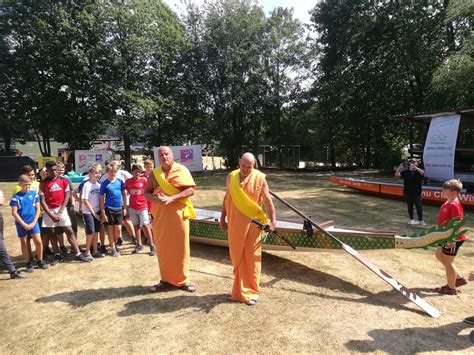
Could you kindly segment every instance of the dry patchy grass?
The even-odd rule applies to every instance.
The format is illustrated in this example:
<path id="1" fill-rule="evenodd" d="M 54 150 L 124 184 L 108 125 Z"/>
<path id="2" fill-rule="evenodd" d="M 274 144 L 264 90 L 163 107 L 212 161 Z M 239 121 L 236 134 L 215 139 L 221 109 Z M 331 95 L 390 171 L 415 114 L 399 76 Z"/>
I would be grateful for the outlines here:
<path id="1" fill-rule="evenodd" d="M 193 244 L 191 266 L 192 279 L 199 291 L 192 295 L 177 291 L 151 295 L 145 288 L 159 280 L 156 259 L 145 254 L 131 255 L 132 245 L 126 244 L 122 258 L 104 258 L 88 264 L 68 262 L 45 271 L 37 270 L 25 280 L 9 280 L 6 273 L 0 274 L 0 310 L 2 317 L 0 329 L 0 354 L 34 353 L 65 353 L 246 352 L 311 352 L 332 353 L 367 352 L 401 354 L 420 352 L 468 352 L 473 350 L 468 339 L 469 327 L 461 322 L 464 317 L 474 315 L 473 286 L 468 284 L 459 296 L 436 296 L 430 289 L 445 282 L 443 269 L 436 261 L 432 251 L 418 250 L 367 251 L 363 254 L 408 287 L 412 288 L 443 312 L 439 319 L 431 319 L 356 261 L 341 251 L 310 253 L 280 252 L 265 253 L 263 257 L 262 301 L 254 308 L 224 301 L 232 285 L 232 272 L 227 249 Z M 389 229 L 402 232 L 412 230 L 405 226 L 405 208 L 402 202 L 362 195 L 328 183 L 329 174 L 297 174 L 276 172 L 267 174 L 272 189 L 318 221 L 333 219 L 340 225 Z M 225 174 L 196 178 L 199 189 L 194 201 L 197 207 L 219 209 L 224 192 Z M 8 208 L 4 207 L 6 245 L 16 261 L 21 261 L 20 250 Z M 474 245 L 468 240 L 457 260 L 458 267 L 465 273 L 473 268 Z M 425 210 L 427 223 L 434 223 L 438 208 L 426 206 Z M 296 219 L 292 213 L 277 203 L 277 210 L 279 218 Z M 0 184 L 4 192 L 10 191 L 12 184 Z M 79 241 L 85 242 L 82 229 Z"/>

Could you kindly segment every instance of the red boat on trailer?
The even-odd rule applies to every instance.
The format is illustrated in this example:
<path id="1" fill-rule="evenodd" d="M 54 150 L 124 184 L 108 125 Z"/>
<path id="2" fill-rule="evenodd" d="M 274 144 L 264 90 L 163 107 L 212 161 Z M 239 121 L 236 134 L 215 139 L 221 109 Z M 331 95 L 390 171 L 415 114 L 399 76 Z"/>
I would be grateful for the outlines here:
<path id="1" fill-rule="evenodd" d="M 366 193 L 390 198 L 403 199 L 403 184 L 390 183 L 370 181 L 349 178 L 331 177 L 330 180 L 333 183 L 353 189 Z M 440 205 L 446 201 L 441 195 L 442 190 L 441 187 L 431 186 L 422 186 L 422 194 L 423 202 L 438 205 Z M 462 205 L 465 209 L 474 209 L 474 193 L 468 193 L 462 192 L 459 197 Z"/>

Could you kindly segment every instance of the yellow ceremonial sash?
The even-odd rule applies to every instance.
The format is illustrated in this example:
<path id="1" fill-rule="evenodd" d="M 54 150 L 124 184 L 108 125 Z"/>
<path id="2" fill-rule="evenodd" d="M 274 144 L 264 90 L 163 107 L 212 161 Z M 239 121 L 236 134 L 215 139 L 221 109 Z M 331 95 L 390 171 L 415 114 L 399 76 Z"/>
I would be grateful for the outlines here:
<path id="1" fill-rule="evenodd" d="M 240 212 L 249 218 L 256 219 L 265 224 L 270 223 L 265 213 L 261 207 L 247 195 L 243 189 L 240 185 L 240 177 L 239 179 L 240 168 L 230 173 L 230 193 L 234 204 Z"/>
<path id="2" fill-rule="evenodd" d="M 153 170 L 153 173 L 156 180 L 160 187 L 167 195 L 171 196 L 182 192 L 173 186 L 166 180 L 164 172 L 161 166 L 158 168 Z M 191 201 L 187 196 L 186 198 L 178 200 L 184 205 L 183 213 L 183 217 L 187 219 L 192 218 L 190 219 L 196 218 L 196 214 Z"/>

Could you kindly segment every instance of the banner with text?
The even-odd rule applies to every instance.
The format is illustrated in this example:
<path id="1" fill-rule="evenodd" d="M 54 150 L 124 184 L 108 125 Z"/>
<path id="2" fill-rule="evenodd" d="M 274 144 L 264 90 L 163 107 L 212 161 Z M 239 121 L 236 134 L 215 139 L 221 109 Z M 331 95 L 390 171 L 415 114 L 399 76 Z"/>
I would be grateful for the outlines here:
<path id="1" fill-rule="evenodd" d="M 75 163 L 74 170 L 77 172 L 85 173 L 89 171 L 89 166 L 93 163 L 100 163 L 105 173 L 105 160 L 111 160 L 113 155 L 112 151 L 102 150 L 76 150 L 74 154 L 75 154 Z"/>
<path id="2" fill-rule="evenodd" d="M 425 172 L 425 176 L 432 180 L 441 181 L 445 181 L 454 178 L 454 161 L 457 137 L 460 119 L 460 115 L 453 114 L 434 117 L 432 118 L 425 144 L 423 157 Z"/>
<path id="3" fill-rule="evenodd" d="M 203 171 L 202 150 L 201 145 L 189 145 L 187 146 L 172 146 L 170 147 L 173 153 L 174 160 L 179 163 L 185 166 L 192 172 Z M 155 166 L 159 166 L 158 147 L 153 147 L 154 155 Z"/>

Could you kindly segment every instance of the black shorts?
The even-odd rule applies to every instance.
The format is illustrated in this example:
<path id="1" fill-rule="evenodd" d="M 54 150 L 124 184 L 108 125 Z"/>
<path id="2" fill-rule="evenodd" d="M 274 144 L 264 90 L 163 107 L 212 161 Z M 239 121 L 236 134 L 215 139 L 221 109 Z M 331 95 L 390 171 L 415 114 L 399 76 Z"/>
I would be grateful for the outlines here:
<path id="1" fill-rule="evenodd" d="M 99 233 L 100 231 L 101 222 L 95 218 L 90 214 L 87 214 L 83 213 L 83 218 L 85 226 L 85 229 L 86 235 L 90 235 L 95 233 Z"/>
<path id="2" fill-rule="evenodd" d="M 450 256 L 456 256 L 458 252 L 459 249 L 464 242 L 465 241 L 454 241 L 455 244 L 453 248 L 450 248 L 446 246 L 443 246 L 442 249 L 443 254 Z"/>
<path id="3" fill-rule="evenodd" d="M 123 214 L 122 209 L 116 210 L 111 209 L 106 207 L 105 209 L 105 213 L 107 217 L 108 221 L 107 225 L 122 225 L 123 219 Z"/>

